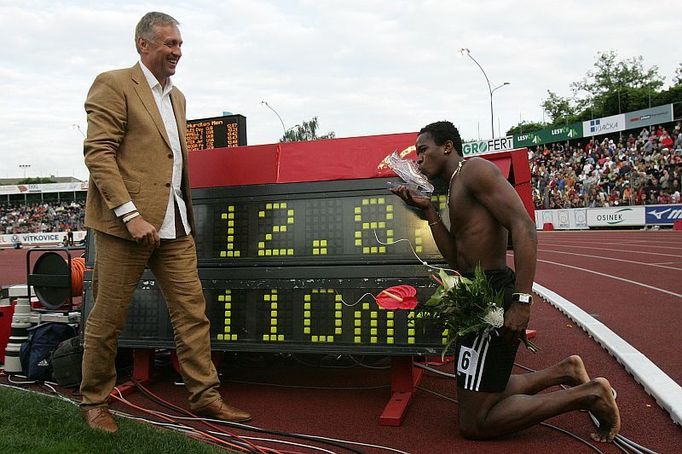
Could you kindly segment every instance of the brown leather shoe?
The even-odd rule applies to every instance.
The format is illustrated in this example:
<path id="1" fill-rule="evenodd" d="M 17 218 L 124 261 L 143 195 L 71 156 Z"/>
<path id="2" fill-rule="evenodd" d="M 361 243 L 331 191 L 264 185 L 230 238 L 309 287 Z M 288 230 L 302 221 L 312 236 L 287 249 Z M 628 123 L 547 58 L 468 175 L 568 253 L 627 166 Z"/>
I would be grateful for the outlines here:
<path id="1" fill-rule="evenodd" d="M 96 408 L 85 409 L 81 409 L 81 415 L 89 427 L 96 430 L 99 430 L 110 433 L 114 433 L 118 430 L 118 426 L 114 420 L 112 415 L 107 407 L 94 407 Z"/>
<path id="2" fill-rule="evenodd" d="M 233 422 L 243 422 L 251 420 L 252 418 L 250 414 L 237 408 L 231 406 L 227 404 L 221 399 L 218 399 L 203 407 L 194 411 L 195 414 L 215 419 Z"/>

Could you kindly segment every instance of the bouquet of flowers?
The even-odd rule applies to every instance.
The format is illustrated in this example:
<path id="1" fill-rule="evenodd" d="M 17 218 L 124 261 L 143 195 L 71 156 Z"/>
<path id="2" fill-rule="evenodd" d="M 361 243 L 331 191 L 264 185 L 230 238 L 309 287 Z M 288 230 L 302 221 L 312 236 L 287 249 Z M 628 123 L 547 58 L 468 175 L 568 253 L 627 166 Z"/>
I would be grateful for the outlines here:
<path id="1" fill-rule="evenodd" d="M 495 291 L 479 266 L 475 271 L 473 279 L 449 275 L 442 270 L 439 273 L 439 280 L 440 285 L 428 301 L 419 308 L 422 318 L 432 320 L 441 327 L 448 330 L 447 338 L 444 352 L 448 350 L 458 337 L 476 333 L 477 334 L 502 327 L 504 322 L 503 291 Z"/>

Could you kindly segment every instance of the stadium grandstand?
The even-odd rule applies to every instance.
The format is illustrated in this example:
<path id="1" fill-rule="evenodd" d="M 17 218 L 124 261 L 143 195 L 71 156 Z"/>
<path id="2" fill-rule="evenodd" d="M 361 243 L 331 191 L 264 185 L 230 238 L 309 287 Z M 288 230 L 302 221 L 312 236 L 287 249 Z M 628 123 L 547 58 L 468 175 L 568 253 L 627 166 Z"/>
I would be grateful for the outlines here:
<path id="1" fill-rule="evenodd" d="M 678 122 L 669 124 L 642 128 L 640 131 L 562 143 L 539 145 L 531 150 L 530 161 L 535 209 L 590 208 L 604 207 L 679 203 L 682 180 L 682 124 Z"/>

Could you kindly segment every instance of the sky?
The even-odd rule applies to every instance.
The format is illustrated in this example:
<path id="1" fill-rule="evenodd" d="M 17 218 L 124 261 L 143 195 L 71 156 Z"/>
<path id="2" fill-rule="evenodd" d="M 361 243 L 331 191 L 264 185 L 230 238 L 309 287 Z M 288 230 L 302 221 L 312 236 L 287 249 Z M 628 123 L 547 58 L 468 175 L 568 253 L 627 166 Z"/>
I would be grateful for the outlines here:
<path id="1" fill-rule="evenodd" d="M 56 175 L 87 179 L 81 147 L 88 124 L 82 104 L 97 73 L 134 65 L 139 59 L 133 41 L 134 27 L 146 11 L 162 11 L 179 20 L 184 52 L 173 81 L 186 95 L 188 120 L 219 116 L 228 111 L 246 116 L 248 145 L 276 143 L 284 131 L 317 115 L 321 134 L 334 131 L 337 138 L 416 131 L 432 121 L 450 120 L 459 128 L 463 139 L 491 139 L 490 93 L 482 70 L 459 50 L 467 47 L 489 77 L 492 88 L 510 82 L 493 93 L 495 136 L 524 121 L 543 121 L 542 103 L 550 90 L 562 96 L 571 96 L 570 83 L 581 80 L 593 66 L 599 52 L 615 50 L 621 60 L 642 55 L 645 67 L 657 66 L 668 88 L 682 59 L 676 41 L 680 26 L 678 1 L 607 0 L 598 2 L 579 1 L 485 0 L 478 1 L 332 0 L 270 1 L 265 0 L 177 1 L 62 1 L 0 0 L 0 28 L 4 33 L 0 59 L 0 179 Z M 277 115 L 261 102 L 266 101 L 282 118 L 284 129 Z"/>

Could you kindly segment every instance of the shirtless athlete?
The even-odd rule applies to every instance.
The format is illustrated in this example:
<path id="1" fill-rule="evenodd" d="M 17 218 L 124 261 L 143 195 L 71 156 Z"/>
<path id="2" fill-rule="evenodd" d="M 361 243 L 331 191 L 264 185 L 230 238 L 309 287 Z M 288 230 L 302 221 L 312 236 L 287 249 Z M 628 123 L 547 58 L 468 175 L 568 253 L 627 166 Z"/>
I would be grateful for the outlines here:
<path id="1" fill-rule="evenodd" d="M 465 337 L 457 340 L 457 380 L 459 407 L 459 431 L 465 438 L 490 439 L 525 429 L 559 414 L 578 409 L 587 409 L 600 421 L 600 428 L 591 436 L 595 441 L 610 442 L 620 431 L 620 416 L 609 382 L 603 378 L 590 379 L 579 356 L 571 356 L 548 369 L 521 375 L 510 375 L 518 346 L 523 339 L 530 316 L 536 260 L 536 230 L 517 193 L 492 162 L 476 157 L 463 161 L 461 137 L 451 122 L 442 121 L 430 124 L 421 130 L 416 141 L 417 162 L 422 172 L 431 180 L 438 178 L 448 182 L 448 201 L 450 229 L 445 226 L 430 199 L 402 185 L 391 190 L 408 204 L 424 211 L 439 250 L 448 263 L 464 275 L 472 274 L 479 263 L 495 288 L 504 291 L 505 320 L 499 336 L 492 333 Z M 507 233 L 511 233 L 515 272 L 506 266 Z M 538 394 L 541 390 L 558 385 L 569 385 L 568 389 Z"/>

